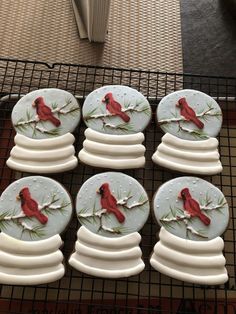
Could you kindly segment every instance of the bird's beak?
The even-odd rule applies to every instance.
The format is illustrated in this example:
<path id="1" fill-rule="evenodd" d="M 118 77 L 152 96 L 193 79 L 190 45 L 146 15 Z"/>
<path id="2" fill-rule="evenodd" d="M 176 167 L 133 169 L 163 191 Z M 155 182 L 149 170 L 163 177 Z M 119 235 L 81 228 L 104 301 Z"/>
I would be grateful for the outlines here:
<path id="1" fill-rule="evenodd" d="M 20 201 L 21 199 L 19 195 L 17 195 L 16 198 L 16 200 Z"/>
<path id="2" fill-rule="evenodd" d="M 181 191 L 178 195 L 178 198 L 181 199 L 182 199 Z"/>
<path id="3" fill-rule="evenodd" d="M 100 190 L 98 188 L 96 191 L 97 194 L 100 194 Z"/>
<path id="4" fill-rule="evenodd" d="M 36 107 L 36 104 L 33 100 L 32 105 L 34 107 Z"/>
<path id="5" fill-rule="evenodd" d="M 180 106 L 178 102 L 176 103 L 176 107 L 179 107 Z"/>
<path id="6" fill-rule="evenodd" d="M 105 96 L 103 99 L 102 97 L 102 102 L 105 103 L 106 101 Z"/>

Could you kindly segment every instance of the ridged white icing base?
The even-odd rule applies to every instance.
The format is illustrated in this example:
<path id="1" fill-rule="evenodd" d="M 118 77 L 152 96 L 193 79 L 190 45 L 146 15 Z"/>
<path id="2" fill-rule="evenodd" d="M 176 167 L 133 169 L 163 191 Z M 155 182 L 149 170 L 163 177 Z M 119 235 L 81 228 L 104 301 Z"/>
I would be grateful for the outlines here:
<path id="1" fill-rule="evenodd" d="M 145 159 L 144 155 L 145 151 L 145 147 L 141 144 L 144 140 L 144 135 L 140 132 L 135 134 L 123 135 L 115 135 L 100 133 L 89 128 L 85 130 L 86 139 L 83 143 L 83 149 L 79 153 L 79 158 L 82 162 L 91 166 L 98 167 L 116 169 L 122 169 L 139 168 L 144 167 L 145 163 Z"/>
<path id="2" fill-rule="evenodd" d="M 62 263 L 63 259 L 63 255 L 59 249 L 62 244 L 61 236 L 57 235 L 45 240 L 28 242 L 30 241 L 22 241 L 11 237 L 2 232 L 0 235 L 0 284 L 21 285 L 31 285 L 44 284 L 56 281 L 63 277 L 65 272 L 64 266 Z"/>
<path id="3" fill-rule="evenodd" d="M 219 159 L 218 146 L 218 140 L 215 138 L 210 138 L 206 140 L 200 141 L 194 141 L 184 140 L 170 134 L 171 133 L 166 133 L 162 138 L 162 143 L 158 146 L 156 151 L 152 157 L 153 162 L 159 165 L 172 170 L 187 173 L 191 173 L 203 175 L 213 175 L 222 172 L 222 165 Z"/>
<path id="4" fill-rule="evenodd" d="M 11 150 L 9 159 L 7 161 L 7 165 L 8 167 L 18 171 L 36 173 L 57 173 L 67 171 L 73 169 L 77 166 L 78 162 L 77 158 L 74 156 L 75 152 L 73 144 L 75 140 L 74 136 L 70 133 L 57 137 L 45 139 L 32 139 L 25 136 L 21 134 L 16 134 L 14 139 L 15 145 Z"/>
<path id="5" fill-rule="evenodd" d="M 151 257 L 150 262 L 153 268 L 162 273 L 173 278 L 188 282 L 207 285 L 217 285 L 222 284 L 228 281 L 228 275 L 225 266 L 225 259 L 222 253 L 224 246 L 224 240 L 220 237 L 207 241 L 193 241 L 180 238 L 168 232 L 162 227 L 159 235 L 160 241 L 155 245 L 153 253 Z"/>
<path id="6" fill-rule="evenodd" d="M 143 270 L 145 266 L 141 258 L 142 254 L 139 244 L 141 240 L 141 235 L 137 232 L 117 238 L 108 238 L 93 233 L 83 226 L 78 230 L 75 248 L 75 253 L 72 254 L 69 260 L 69 264 L 79 271 L 98 277 L 109 278 L 121 278 L 139 274 Z"/>

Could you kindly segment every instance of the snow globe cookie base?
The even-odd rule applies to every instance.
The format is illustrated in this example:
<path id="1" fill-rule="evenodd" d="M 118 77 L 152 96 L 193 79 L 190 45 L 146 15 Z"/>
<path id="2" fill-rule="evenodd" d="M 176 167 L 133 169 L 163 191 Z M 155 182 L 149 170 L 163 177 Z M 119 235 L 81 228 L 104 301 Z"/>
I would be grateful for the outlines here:
<path id="1" fill-rule="evenodd" d="M 57 173 L 71 170 L 77 166 L 78 161 L 75 155 L 75 150 L 73 144 L 75 140 L 74 136 L 71 134 L 79 123 L 81 114 L 79 106 L 75 97 L 68 92 L 63 90 L 53 88 L 51 89 L 42 89 L 31 92 L 22 97 L 15 105 L 12 112 L 12 123 L 17 133 L 14 139 L 15 145 L 10 152 L 10 156 L 7 161 L 7 166 L 12 169 L 23 172 L 38 173 Z"/>
<path id="2" fill-rule="evenodd" d="M 155 245 L 153 253 L 151 257 L 150 262 L 153 268 L 161 273 L 176 279 L 187 282 L 206 285 L 218 285 L 223 284 L 228 281 L 228 275 L 225 266 L 226 261 L 222 253 L 224 246 L 224 241 L 220 236 L 209 241 L 199 242 L 183 239 L 173 235 L 162 227 L 159 236 L 160 241 Z"/>
<path id="3" fill-rule="evenodd" d="M 14 170 L 25 172 L 38 173 L 46 174 L 49 173 L 57 173 L 72 170 L 77 166 L 78 162 L 77 158 L 74 156 L 75 152 L 73 144 L 75 140 L 74 136 L 70 133 L 53 138 L 39 140 L 31 139 L 21 134 L 17 134 L 14 139 L 15 145 L 12 149 L 9 157 L 6 163 L 8 167 Z"/>
<path id="4" fill-rule="evenodd" d="M 69 264 L 78 270 L 87 274 L 104 278 L 114 278 L 129 277 L 138 274 L 143 270 L 145 266 L 141 258 L 142 254 L 139 244 L 141 240 L 141 235 L 137 232 L 118 238 L 107 238 L 93 233 L 83 226 L 81 226 L 77 234 L 77 241 L 75 247 L 75 253 L 73 253 L 69 260 Z"/>
<path id="5" fill-rule="evenodd" d="M 220 156 L 218 150 L 218 140 L 215 138 L 210 138 L 206 140 L 202 141 L 190 141 L 181 139 L 167 132 L 161 139 L 162 142 L 158 146 L 156 151 L 152 157 L 153 162 L 163 167 L 171 170 L 185 173 L 189 173 L 201 175 L 214 175 L 222 172 L 223 168 L 221 163 L 219 159 Z"/>
<path id="6" fill-rule="evenodd" d="M 142 186 L 134 179 L 122 173 L 116 172 L 108 172 L 96 175 L 87 180 L 81 188 L 77 196 L 76 205 L 77 217 L 82 225 L 78 231 L 75 247 L 75 251 L 71 256 L 69 260 L 69 264 L 76 269 L 87 274 L 99 277 L 108 278 L 121 278 L 139 274 L 143 270 L 145 266 L 142 260 L 142 253 L 139 244 L 141 240 L 141 236 L 138 232 L 147 220 L 149 213 L 149 203 L 147 195 Z"/>
<path id="7" fill-rule="evenodd" d="M 65 270 L 63 262 L 63 253 L 58 249 L 62 246 L 63 242 L 59 234 L 64 231 L 70 220 L 72 215 L 72 207 L 70 197 L 64 188 L 57 182 L 49 178 L 38 176 L 30 176 L 18 180 L 12 183 L 2 194 L 0 198 L 0 226 L 2 231 L 0 234 L 0 284 L 21 285 L 36 285 L 49 283 L 60 279 L 64 276 Z"/>
<path id="8" fill-rule="evenodd" d="M 192 283 L 208 285 L 217 285 L 224 284 L 228 279 L 228 275 L 225 266 L 226 261 L 223 255 L 224 242 L 220 235 L 226 230 L 229 220 L 229 212 L 227 202 L 222 192 L 217 188 L 207 181 L 196 177 L 180 177 L 171 180 L 163 184 L 156 193 L 153 200 L 154 214 L 161 228 L 159 235 L 159 240 L 155 246 L 150 259 L 151 266 L 158 271 L 173 278 Z"/>
<path id="9" fill-rule="evenodd" d="M 144 134 L 140 132 L 135 134 L 124 135 L 120 135 L 104 134 L 93 130 L 89 128 L 85 130 L 86 139 L 83 143 L 83 149 L 79 152 L 79 156 L 80 161 L 91 166 L 96 167 L 115 169 L 128 169 L 141 168 L 145 166 L 145 159 L 144 155 L 146 148 L 141 144 L 144 140 Z"/>
<path id="10" fill-rule="evenodd" d="M 145 148 L 142 144 L 145 135 L 141 132 L 147 127 L 151 119 L 151 108 L 146 98 L 136 90 L 126 86 L 112 85 L 105 86 L 95 90 L 86 97 L 83 107 L 83 119 L 88 128 L 85 132 L 86 139 L 83 143 L 83 148 L 79 153 L 79 158 L 82 162 L 91 166 L 112 169 L 124 169 L 141 168 L 145 166 Z"/>
<path id="11" fill-rule="evenodd" d="M 58 235 L 53 236 L 49 239 L 32 242 L 24 241 L 16 239 L 2 232 L 0 234 L 0 284 L 21 285 L 33 285 L 44 284 L 56 281 L 60 279 L 64 276 L 65 270 L 63 263 L 63 255 L 59 249 L 63 243 L 60 236 Z"/>
<path id="12" fill-rule="evenodd" d="M 162 130 L 166 133 L 161 139 L 161 143 L 152 157 L 153 162 L 161 166 L 171 170 L 186 173 L 190 173 L 202 175 L 212 175 L 220 173 L 223 170 L 218 149 L 218 140 L 215 138 L 218 134 L 221 128 L 222 122 L 222 113 L 220 107 L 213 98 L 199 91 L 189 90 L 177 91 L 166 96 L 162 99 L 158 106 L 156 114 L 158 124 Z"/>

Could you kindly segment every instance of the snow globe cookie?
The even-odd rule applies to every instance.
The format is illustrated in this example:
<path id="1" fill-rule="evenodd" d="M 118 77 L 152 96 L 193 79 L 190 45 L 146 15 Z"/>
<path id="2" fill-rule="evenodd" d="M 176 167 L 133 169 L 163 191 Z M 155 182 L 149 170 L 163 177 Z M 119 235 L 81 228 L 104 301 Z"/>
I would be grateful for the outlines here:
<path id="1" fill-rule="evenodd" d="M 75 251 L 71 256 L 69 260 L 69 264 L 79 271 L 95 276 L 106 278 L 116 278 L 127 277 L 138 274 L 143 270 L 145 266 L 142 260 L 142 253 L 139 244 L 141 240 L 141 236 L 138 232 L 144 225 L 149 215 L 149 202 L 148 197 L 143 187 L 133 178 L 125 174 L 117 172 L 107 172 L 105 173 L 97 174 L 86 181 L 78 192 L 76 200 L 76 210 L 78 219 L 82 226 L 78 229 Z"/>
<path id="2" fill-rule="evenodd" d="M 49 283 L 58 280 L 64 276 L 65 269 L 63 263 L 63 254 L 59 249 L 63 243 L 60 235 L 64 230 L 70 221 L 72 214 L 72 205 L 70 196 L 64 188 L 56 181 L 46 177 L 36 176 L 31 176 L 22 178 L 12 183 L 2 194 L 0 200 L 0 284 L 23 285 L 32 285 Z"/>
<path id="3" fill-rule="evenodd" d="M 166 134 L 162 137 L 162 141 L 155 152 L 152 157 L 153 162 L 159 165 L 172 170 L 187 173 L 192 173 L 202 175 L 213 175 L 222 172 L 222 166 L 219 159 L 218 146 L 218 141 L 216 137 L 220 131 L 222 123 L 222 113 L 220 107 L 214 99 L 206 94 L 195 90 L 186 89 L 174 92 L 164 97 L 159 103 L 156 114 L 158 124 Z"/>
<path id="4" fill-rule="evenodd" d="M 124 169 L 145 167 L 145 148 L 142 144 L 145 135 L 141 132 L 147 127 L 151 119 L 151 108 L 149 102 L 141 93 L 136 90 L 126 86 L 114 85 L 110 85 L 99 88 L 90 93 L 85 100 L 82 111 L 84 121 L 88 128 L 86 129 L 85 134 L 86 139 L 83 143 L 83 148 L 79 153 L 79 158 L 82 162 L 91 166 L 114 169 Z"/>
<path id="5" fill-rule="evenodd" d="M 159 235 L 159 240 L 155 246 L 150 260 L 151 266 L 160 272 L 173 278 L 192 283 L 210 285 L 218 285 L 227 282 L 228 276 L 225 266 L 225 259 L 222 253 L 224 246 L 224 241 L 220 236 L 226 230 L 229 220 L 229 211 L 227 202 L 222 192 L 208 181 L 195 177 L 181 177 L 169 181 L 163 184 L 155 194 L 153 202 L 154 215 L 161 227 Z"/>
<path id="6" fill-rule="evenodd" d="M 71 134 L 79 123 L 81 114 L 79 106 L 74 96 L 68 92 L 60 89 L 50 88 L 52 89 L 42 89 L 31 92 L 22 97 L 15 105 L 12 112 L 12 123 L 17 133 L 14 139 L 15 145 L 11 151 L 10 156 L 7 162 L 8 167 L 19 171 L 35 173 L 56 173 L 71 170 L 77 166 L 78 161 L 75 155 L 75 150 L 73 144 L 75 140 L 74 136 Z"/>

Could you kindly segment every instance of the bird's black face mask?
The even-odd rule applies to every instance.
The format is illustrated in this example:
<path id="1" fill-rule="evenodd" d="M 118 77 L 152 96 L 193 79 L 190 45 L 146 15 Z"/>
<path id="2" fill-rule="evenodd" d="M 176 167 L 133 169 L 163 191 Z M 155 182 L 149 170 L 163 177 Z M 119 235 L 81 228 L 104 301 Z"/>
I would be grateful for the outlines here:
<path id="1" fill-rule="evenodd" d="M 107 105 L 109 102 L 109 97 L 107 96 L 105 96 L 104 101 Z"/>
<path id="2" fill-rule="evenodd" d="M 24 200 L 23 194 L 21 191 L 17 197 L 16 196 L 17 200 L 18 200 L 22 203 L 20 204 L 24 204 L 25 201 Z"/>
<path id="3" fill-rule="evenodd" d="M 181 194 L 182 199 L 185 200 L 186 198 L 185 192 L 182 191 Z"/>
<path id="4" fill-rule="evenodd" d="M 97 192 L 101 195 L 105 194 L 104 193 L 104 189 L 101 187 L 100 187 Z"/>

